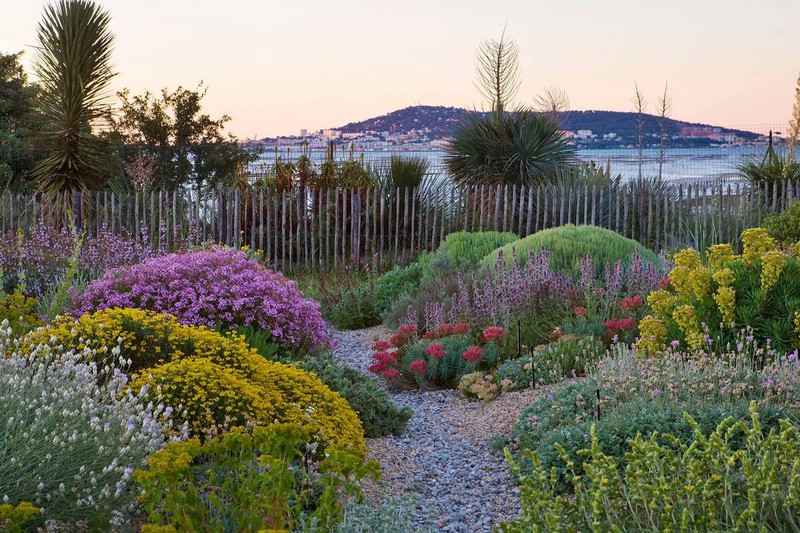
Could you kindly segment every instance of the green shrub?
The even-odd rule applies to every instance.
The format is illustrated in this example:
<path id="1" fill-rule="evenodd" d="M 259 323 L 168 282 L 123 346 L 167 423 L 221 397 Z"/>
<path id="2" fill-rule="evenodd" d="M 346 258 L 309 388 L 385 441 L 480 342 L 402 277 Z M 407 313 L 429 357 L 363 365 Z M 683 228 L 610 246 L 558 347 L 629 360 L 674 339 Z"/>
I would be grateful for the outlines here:
<path id="1" fill-rule="evenodd" d="M 482 232 L 467 232 L 461 231 L 447 235 L 441 246 L 437 249 L 437 253 L 448 253 L 454 262 L 457 269 L 463 271 L 475 268 L 487 254 L 505 245 L 520 240 L 516 234 L 509 232 L 486 231 Z"/>
<path id="2" fill-rule="evenodd" d="M 509 266 L 513 260 L 512 251 L 516 252 L 517 257 L 523 265 L 531 252 L 537 252 L 545 248 L 550 254 L 550 265 L 556 270 L 562 270 L 574 275 L 580 274 L 579 263 L 587 254 L 591 254 L 598 275 L 603 273 L 605 265 L 621 260 L 629 263 L 634 253 L 638 252 L 644 263 L 656 264 L 660 262 L 656 254 L 636 241 L 624 237 L 610 230 L 592 226 L 577 226 L 569 225 L 544 230 L 505 245 L 484 257 L 481 263 L 485 266 L 494 266 L 501 250 Z"/>
<path id="3" fill-rule="evenodd" d="M 501 387 L 502 391 L 511 391 L 523 389 L 531 387 L 533 376 L 531 359 L 523 357 L 516 359 L 509 359 L 500 364 L 493 373 L 495 382 Z M 540 377 L 541 376 L 537 376 L 537 381 Z"/>
<path id="4" fill-rule="evenodd" d="M 375 283 L 375 301 L 374 305 L 378 313 L 382 314 L 394 304 L 400 298 L 407 295 L 414 295 L 418 290 L 424 273 L 424 269 L 421 262 L 417 261 L 405 267 L 396 266 L 391 270 L 382 275 Z"/>
<path id="5" fill-rule="evenodd" d="M 788 208 L 781 212 L 771 215 L 764 221 L 763 226 L 771 236 L 779 242 L 785 244 L 792 244 L 800 241 L 800 202 L 794 201 Z"/>
<path id="6" fill-rule="evenodd" d="M 335 296 L 323 309 L 323 316 L 334 324 L 338 329 L 351 330 L 360 329 L 377 325 L 382 321 L 380 311 L 376 306 L 375 281 L 368 281 L 358 286 L 340 290 Z"/>
<path id="7" fill-rule="evenodd" d="M 601 420 L 595 421 L 595 402 L 584 396 L 584 407 L 588 407 L 588 412 L 584 412 L 579 423 L 560 425 L 546 432 L 535 432 L 538 436 L 534 445 L 523 447 L 539 454 L 542 466 L 548 470 L 555 469 L 562 489 L 566 489 L 570 471 L 564 459 L 566 457 L 580 469 L 586 459 L 579 452 L 587 446 L 587 437 L 593 424 L 597 429 L 597 441 L 601 451 L 615 459 L 623 469 L 627 462 L 625 455 L 629 442 L 639 434 L 648 439 L 655 433 L 670 433 L 681 443 L 691 442 L 694 430 L 682 414 L 687 411 L 697 422 L 704 432 L 711 432 L 724 418 L 731 417 L 735 420 L 746 420 L 748 415 L 748 403 L 744 401 L 722 404 L 708 403 L 689 406 L 669 403 L 655 405 L 642 398 L 625 404 L 605 415 L 601 409 Z M 759 411 L 764 427 L 778 427 L 779 420 L 788 416 L 796 417 L 797 411 L 772 405 L 760 407 Z M 523 460 L 521 464 L 526 468 L 532 466 Z M 562 447 L 561 451 L 556 450 L 555 445 Z"/>
<path id="8" fill-rule="evenodd" d="M 391 399 L 386 390 L 379 386 L 375 379 L 364 373 L 349 367 L 336 360 L 331 356 L 310 357 L 301 364 L 304 369 L 313 373 L 332 390 L 340 394 L 350 405 L 357 414 L 362 423 L 366 437 L 378 437 L 391 434 L 396 435 L 401 435 L 413 413 L 410 407 L 399 408 Z"/>
<path id="9" fill-rule="evenodd" d="M 325 457 L 320 463 L 312 460 L 316 444 L 313 440 L 313 431 L 295 424 L 277 424 L 267 427 L 237 428 L 202 445 L 197 439 L 169 445 L 149 458 L 147 469 L 135 471 L 134 478 L 143 490 L 140 500 L 151 524 L 158 526 L 171 526 L 181 531 L 229 531 L 296 530 L 309 520 L 324 531 L 331 531 L 342 517 L 341 501 L 360 497 L 360 481 L 370 477 L 377 478 L 380 469 L 377 464 L 366 460 L 364 452 L 349 447 L 333 446 L 327 448 Z"/>
<path id="10" fill-rule="evenodd" d="M 698 422 L 687 415 L 685 419 L 693 438 L 686 439 L 662 432 L 649 438 L 638 436 L 626 447 L 624 470 L 620 468 L 618 457 L 605 453 L 599 439 L 604 430 L 596 426 L 590 427 L 582 455 L 586 460 L 583 466 L 572 463 L 568 454 L 563 454 L 568 465 L 571 494 L 561 494 L 556 481 L 536 453 L 530 453 L 534 472 L 521 478 L 522 511 L 519 518 L 500 525 L 499 531 L 506 533 L 589 531 L 788 531 L 797 529 L 796 517 L 800 514 L 800 500 L 796 497 L 800 482 L 800 434 L 797 427 L 788 422 L 766 428 L 753 402 L 750 406 L 750 423 L 730 417 L 720 421 L 714 432 L 706 433 Z M 520 476 L 520 469 L 507 452 L 512 469 Z"/>
<path id="11" fill-rule="evenodd" d="M 36 309 L 38 304 L 37 300 L 17 293 L 6 294 L 0 293 L 0 322 L 7 320 L 10 327 L 15 335 L 22 335 L 42 325 L 42 322 L 36 313 Z"/>
<path id="12" fill-rule="evenodd" d="M 535 358 L 537 372 L 547 376 L 558 376 L 562 379 L 584 375 L 587 367 L 596 363 L 605 352 L 605 347 L 601 342 L 593 337 L 578 338 L 570 335 L 566 335 L 553 342 L 543 346 L 535 351 L 534 360 Z"/>
<path id="13" fill-rule="evenodd" d="M 304 273 L 297 276 L 298 287 L 302 289 L 304 294 L 320 303 L 320 309 L 323 317 L 339 329 L 358 329 L 373 326 L 381 323 L 380 311 L 377 307 L 376 290 L 376 277 L 372 273 L 346 268 L 326 272 Z"/>
<path id="14" fill-rule="evenodd" d="M 634 348 L 614 346 L 608 355 L 595 365 L 587 381 L 567 382 L 549 395 L 536 401 L 521 413 L 519 422 L 509 437 L 495 441 L 496 446 L 512 444 L 516 449 L 537 451 L 547 468 L 557 467 L 560 480 L 566 474 L 565 465 L 551 445 L 561 443 L 576 464 L 583 463 L 577 452 L 584 446 L 590 423 L 597 417 L 597 392 L 601 401 L 598 439 L 604 452 L 624 463 L 623 453 L 627 441 L 640 432 L 646 439 L 655 431 L 669 431 L 678 437 L 691 438 L 691 431 L 681 414 L 686 411 L 696 418 L 704 430 L 711 431 L 720 420 L 728 416 L 747 418 L 747 402 L 757 400 L 764 425 L 777 424 L 778 418 L 800 415 L 800 384 L 795 377 L 800 366 L 795 354 L 783 355 L 768 347 L 758 347 L 754 342 L 745 340 L 745 331 L 736 347 L 704 358 L 691 357 L 684 353 L 669 351 L 648 359 L 639 358 Z M 523 460 L 523 466 L 530 466 Z"/>

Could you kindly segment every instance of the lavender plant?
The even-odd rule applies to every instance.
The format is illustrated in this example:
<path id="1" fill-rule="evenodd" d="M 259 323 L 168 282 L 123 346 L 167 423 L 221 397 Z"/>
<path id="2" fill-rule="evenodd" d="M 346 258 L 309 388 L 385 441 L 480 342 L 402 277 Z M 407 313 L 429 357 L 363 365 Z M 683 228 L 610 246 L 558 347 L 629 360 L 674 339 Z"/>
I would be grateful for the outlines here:
<path id="1" fill-rule="evenodd" d="M 634 253 L 629 265 L 622 261 L 606 266 L 604 280 L 597 281 L 592 255 L 587 255 L 580 262 L 579 275 L 571 276 L 566 271 L 554 269 L 551 265 L 549 251 L 531 252 L 523 266 L 515 257 L 508 268 L 501 252 L 498 257 L 495 265 L 476 274 L 459 277 L 457 289 L 448 302 L 427 302 L 423 310 L 412 309 L 408 315 L 419 327 L 430 330 L 445 322 L 455 323 L 464 322 L 479 328 L 498 325 L 512 331 L 517 318 L 553 314 L 556 318 L 565 311 L 565 305 L 576 294 L 590 293 L 597 294 L 599 290 L 604 299 L 612 300 L 624 295 L 644 295 L 657 287 L 665 272 L 658 266 L 643 262 L 639 253 Z"/>
<path id="2" fill-rule="evenodd" d="M 9 324 L 5 320 L 0 327 L 0 353 L 10 354 L 0 358 L 0 415 L 3 437 L 0 441 L 0 497 L 7 502 L 28 501 L 42 509 L 43 518 L 69 522 L 84 520 L 93 521 L 111 514 L 128 511 L 135 500 L 135 491 L 129 487 L 133 470 L 144 466 L 148 455 L 164 446 L 167 441 L 181 439 L 183 434 L 168 436 L 170 409 L 144 400 L 146 391 L 126 390 L 128 378 L 119 367 L 100 367 L 91 361 L 98 349 L 88 348 L 82 352 L 66 351 L 49 344 L 38 344 L 28 356 L 18 352 L 11 340 Z M 119 347 L 110 350 L 118 356 Z"/>
<path id="3" fill-rule="evenodd" d="M 78 241 L 82 241 L 77 258 L 78 274 L 85 278 L 92 279 L 98 277 L 109 269 L 136 264 L 148 258 L 166 254 L 166 247 L 153 246 L 144 234 L 138 237 L 125 233 L 118 235 L 103 227 L 96 236 L 83 238 L 78 228 L 56 230 L 39 224 L 26 232 L 8 232 L 0 234 L 0 267 L 6 273 L 3 282 L 7 291 L 24 282 L 26 295 L 37 297 L 59 285 L 64 281 Z"/>

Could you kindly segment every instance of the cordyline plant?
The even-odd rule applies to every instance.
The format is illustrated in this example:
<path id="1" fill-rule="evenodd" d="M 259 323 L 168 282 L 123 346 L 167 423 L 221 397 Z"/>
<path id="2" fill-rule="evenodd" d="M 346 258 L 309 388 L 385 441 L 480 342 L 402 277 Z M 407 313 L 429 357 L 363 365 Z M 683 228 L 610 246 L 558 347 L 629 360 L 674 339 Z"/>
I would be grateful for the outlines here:
<path id="1" fill-rule="evenodd" d="M 35 66 L 42 89 L 42 108 L 45 121 L 42 143 L 50 155 L 38 162 L 32 173 L 43 191 L 85 190 L 102 186 L 110 173 L 111 159 L 108 143 L 92 132 L 92 127 L 107 110 L 107 88 L 114 75 L 111 66 L 111 53 L 113 46 L 113 35 L 109 29 L 110 19 L 109 13 L 90 0 L 61 0 L 55 4 L 46 6 L 38 31 L 38 42 Z"/>

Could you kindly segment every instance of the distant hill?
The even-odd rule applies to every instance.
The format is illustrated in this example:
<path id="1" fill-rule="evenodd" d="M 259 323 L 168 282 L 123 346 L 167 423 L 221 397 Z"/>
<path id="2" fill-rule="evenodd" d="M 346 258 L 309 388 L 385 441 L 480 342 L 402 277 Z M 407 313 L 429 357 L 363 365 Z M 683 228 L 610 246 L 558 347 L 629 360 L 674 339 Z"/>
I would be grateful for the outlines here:
<path id="1" fill-rule="evenodd" d="M 462 108 L 438 106 L 412 106 L 380 116 L 334 128 L 345 133 L 353 133 L 371 131 L 379 132 L 404 133 L 413 130 L 427 131 L 430 138 L 439 139 L 452 136 L 460 120 L 468 110 Z M 570 131 L 591 130 L 593 134 L 600 136 L 613 132 L 624 141 L 633 143 L 636 139 L 636 114 L 631 112 L 605 111 L 569 111 L 560 118 L 564 129 Z M 677 135 L 681 127 L 717 127 L 712 125 L 668 119 L 666 128 L 668 136 Z M 647 136 L 659 132 L 658 117 L 647 114 L 644 121 L 644 131 Z M 746 140 L 752 140 L 758 137 L 756 133 L 719 127 L 723 133 L 732 133 Z"/>

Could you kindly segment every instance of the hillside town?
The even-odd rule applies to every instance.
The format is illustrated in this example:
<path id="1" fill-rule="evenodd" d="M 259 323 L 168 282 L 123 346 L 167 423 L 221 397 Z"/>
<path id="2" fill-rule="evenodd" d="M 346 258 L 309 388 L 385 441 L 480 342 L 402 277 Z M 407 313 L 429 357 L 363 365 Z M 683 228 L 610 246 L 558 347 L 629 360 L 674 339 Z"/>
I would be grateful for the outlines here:
<path id="1" fill-rule="evenodd" d="M 295 135 L 249 140 L 248 144 L 261 149 L 298 150 L 323 150 L 331 144 L 351 147 L 358 151 L 442 151 L 452 138 L 464 109 L 430 106 L 414 106 L 378 117 L 336 128 L 316 130 L 302 129 Z M 573 111 L 560 118 L 561 133 L 571 144 L 584 149 L 631 149 L 638 147 L 638 134 L 635 128 L 635 115 L 631 113 L 606 111 Z M 665 144 L 671 148 L 725 147 L 765 145 L 769 136 L 751 131 L 691 123 L 668 119 L 664 131 Z M 658 147 L 661 142 L 661 128 L 657 122 L 657 117 L 646 115 L 642 136 L 644 147 Z M 775 132 L 775 143 L 782 143 L 781 132 Z"/>

